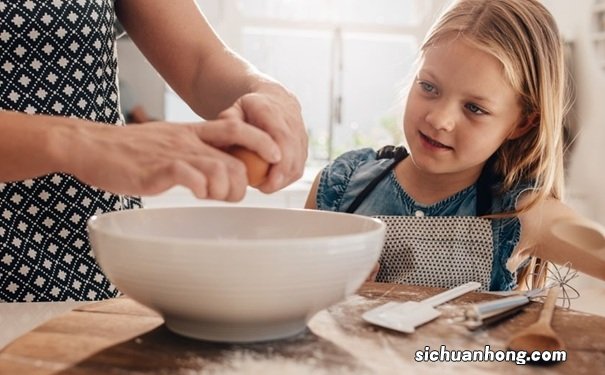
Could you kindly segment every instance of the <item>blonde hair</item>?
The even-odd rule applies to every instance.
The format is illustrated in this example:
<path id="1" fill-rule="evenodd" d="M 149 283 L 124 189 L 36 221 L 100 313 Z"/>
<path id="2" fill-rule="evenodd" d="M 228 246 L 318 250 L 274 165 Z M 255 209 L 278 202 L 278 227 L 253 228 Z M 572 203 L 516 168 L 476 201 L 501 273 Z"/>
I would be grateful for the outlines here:
<path id="1" fill-rule="evenodd" d="M 445 10 L 428 33 L 421 47 L 421 54 L 439 41 L 450 38 L 461 38 L 483 51 L 492 55 L 501 62 L 505 76 L 520 98 L 522 113 L 519 124 L 529 121 L 534 123 L 527 133 L 517 139 L 509 140 L 500 146 L 485 168 L 492 168 L 489 172 L 501 179 L 500 192 L 508 191 L 524 182 L 534 182 L 534 193 L 523 207 L 517 207 L 515 212 L 493 215 L 494 217 L 514 215 L 525 211 L 548 197 L 562 199 L 564 192 L 563 152 L 564 148 L 564 118 L 569 106 L 568 85 L 563 44 L 555 21 L 547 9 L 536 0 L 458 0 Z M 529 285 L 534 288 L 545 284 L 547 262 L 535 258 L 517 275 L 518 287 Z"/>
<path id="2" fill-rule="evenodd" d="M 445 10 L 428 33 L 421 47 L 422 54 L 438 41 L 454 37 L 461 38 L 498 59 L 511 86 L 518 94 L 522 108 L 522 121 L 533 121 L 535 125 L 522 137 L 505 142 L 496 152 L 493 158 L 493 173 L 502 179 L 501 191 L 508 191 L 522 182 L 534 181 L 535 197 L 516 213 L 526 210 L 541 200 L 551 196 L 562 200 L 564 189 L 563 150 L 563 121 L 568 108 L 567 81 L 563 44 L 555 21 L 547 9 L 536 0 L 458 0 Z"/>

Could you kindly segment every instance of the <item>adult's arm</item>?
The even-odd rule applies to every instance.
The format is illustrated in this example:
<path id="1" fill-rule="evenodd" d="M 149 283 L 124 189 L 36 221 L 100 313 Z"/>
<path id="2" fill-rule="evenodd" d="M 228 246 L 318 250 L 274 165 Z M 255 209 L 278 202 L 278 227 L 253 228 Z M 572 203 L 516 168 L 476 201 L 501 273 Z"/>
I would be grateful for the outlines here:
<path id="1" fill-rule="evenodd" d="M 267 132 L 279 146 L 281 151 L 281 161 L 272 167 L 268 179 L 259 189 L 266 192 L 274 191 L 299 178 L 302 173 L 307 154 L 307 137 L 302 119 L 300 105 L 295 96 L 279 83 L 260 73 L 223 43 L 210 26 L 194 0 L 120 0 L 115 3 L 119 19 L 136 45 L 177 94 L 197 113 L 206 119 L 221 118 L 239 118 Z M 255 144 L 250 148 L 260 154 L 263 144 Z"/>
<path id="2" fill-rule="evenodd" d="M 159 122 L 135 126 L 118 127 L 72 118 L 57 116 L 33 115 L 8 111 L 0 111 L 0 182 L 20 181 L 58 172 L 72 174 L 82 182 L 117 194 L 152 195 L 162 192 L 176 185 L 182 185 L 191 190 L 196 197 L 233 201 L 239 200 L 244 196 L 247 183 L 244 166 L 240 161 L 220 150 L 234 144 L 250 148 L 259 143 L 268 145 L 261 152 L 262 157 L 273 162 L 279 159 L 279 150 L 268 134 L 237 119 L 220 119 L 202 123 L 177 125 Z"/>

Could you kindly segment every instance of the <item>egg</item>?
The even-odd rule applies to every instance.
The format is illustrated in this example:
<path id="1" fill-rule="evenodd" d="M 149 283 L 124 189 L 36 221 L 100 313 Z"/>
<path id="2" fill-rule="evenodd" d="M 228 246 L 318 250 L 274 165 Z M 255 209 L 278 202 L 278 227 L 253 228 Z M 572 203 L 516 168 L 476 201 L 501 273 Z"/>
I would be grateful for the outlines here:
<path id="1" fill-rule="evenodd" d="M 257 187 L 265 181 L 270 167 L 269 163 L 263 159 L 256 153 L 245 148 L 236 146 L 231 148 L 228 153 L 237 158 L 245 164 L 247 174 L 248 184 L 253 187 Z"/>

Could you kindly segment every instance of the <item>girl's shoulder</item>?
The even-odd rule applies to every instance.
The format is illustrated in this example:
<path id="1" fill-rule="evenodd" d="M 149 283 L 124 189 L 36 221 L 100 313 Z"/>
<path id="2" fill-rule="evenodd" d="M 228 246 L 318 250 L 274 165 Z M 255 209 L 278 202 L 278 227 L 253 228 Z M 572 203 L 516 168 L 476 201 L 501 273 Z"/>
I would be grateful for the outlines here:
<path id="1" fill-rule="evenodd" d="M 319 209 L 338 211 L 344 194 L 348 191 L 351 184 L 363 186 L 368 183 L 384 170 L 391 162 L 387 159 L 379 159 L 376 150 L 369 148 L 364 148 L 356 150 L 349 151 L 339 156 L 329 164 L 321 171 L 316 203 Z"/>
<path id="2" fill-rule="evenodd" d="M 342 154 L 335 159 L 324 169 L 324 173 L 352 174 L 356 170 L 363 165 L 377 161 L 377 152 L 371 148 L 364 148 L 360 149 L 349 151 Z"/>
<path id="3" fill-rule="evenodd" d="M 513 188 L 500 193 L 494 195 L 492 208 L 494 213 L 500 213 L 511 212 L 515 210 L 517 206 L 518 201 L 521 195 L 526 192 L 534 189 L 534 183 L 530 181 L 526 181 L 518 184 Z"/>

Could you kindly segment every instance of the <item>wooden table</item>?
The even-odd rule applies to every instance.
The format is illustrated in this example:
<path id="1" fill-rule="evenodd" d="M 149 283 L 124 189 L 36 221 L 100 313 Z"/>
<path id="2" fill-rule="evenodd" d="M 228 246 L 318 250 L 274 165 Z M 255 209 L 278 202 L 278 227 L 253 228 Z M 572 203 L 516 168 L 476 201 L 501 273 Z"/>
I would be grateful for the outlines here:
<path id="1" fill-rule="evenodd" d="M 178 336 L 167 330 L 161 316 L 126 297 L 84 305 L 54 318 L 20 337 L 0 351 L 0 374 L 28 375 L 33 374 L 101 374 L 105 375 L 176 374 L 182 375 L 207 374 L 399 374 L 407 373 L 440 374 L 514 373 L 519 374 L 605 374 L 605 318 L 558 308 L 553 319 L 553 327 L 561 336 L 567 347 L 567 362 L 547 367 L 517 365 L 509 362 L 415 362 L 416 351 L 439 350 L 442 344 L 449 350 L 484 350 L 487 344 L 492 351 L 504 350 L 507 337 L 537 319 L 541 304 L 532 302 L 524 311 L 505 322 L 487 329 L 470 331 L 453 320 L 464 304 L 498 298 L 493 294 L 471 293 L 441 307 L 443 313 L 440 318 L 417 329 L 414 334 L 403 334 L 366 324 L 360 317 L 364 311 L 387 301 L 421 300 L 437 293 L 439 289 L 386 284 L 366 283 L 358 294 L 316 315 L 309 323 L 308 331 L 288 339 L 256 344 L 220 344 L 198 341 Z"/>

